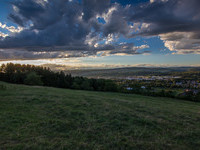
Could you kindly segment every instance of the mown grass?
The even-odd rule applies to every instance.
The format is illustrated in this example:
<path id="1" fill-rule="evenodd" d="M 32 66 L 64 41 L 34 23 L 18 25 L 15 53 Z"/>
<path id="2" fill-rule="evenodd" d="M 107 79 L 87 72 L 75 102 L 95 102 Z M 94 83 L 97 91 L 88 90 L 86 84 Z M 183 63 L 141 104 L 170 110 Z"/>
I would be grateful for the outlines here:
<path id="1" fill-rule="evenodd" d="M 200 103 L 196 103 L 192 102 L 166 98 L 139 96 L 141 95 L 130 95 L 115 93 L 92 92 L 86 91 L 81 91 L 43 87 L 34 87 L 22 85 L 17 85 L 0 82 L 1 85 L 5 85 L 6 89 L 0 90 L 0 149 L 73 149 L 84 149 L 88 150 L 93 149 L 142 149 L 146 150 L 151 149 L 187 149 L 198 150 L 200 147 Z"/>

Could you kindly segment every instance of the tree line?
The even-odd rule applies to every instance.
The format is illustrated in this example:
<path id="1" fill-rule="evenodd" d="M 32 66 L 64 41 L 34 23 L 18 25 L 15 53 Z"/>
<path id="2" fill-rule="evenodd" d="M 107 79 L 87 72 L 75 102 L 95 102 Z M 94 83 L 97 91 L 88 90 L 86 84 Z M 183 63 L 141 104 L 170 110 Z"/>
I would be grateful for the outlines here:
<path id="1" fill-rule="evenodd" d="M 0 80 L 3 81 L 17 84 L 36 85 L 48 86 L 62 88 L 76 89 L 81 90 L 102 91 L 107 91 L 114 92 L 118 91 L 118 87 L 115 82 L 111 80 L 99 79 L 90 79 L 82 77 L 72 77 L 71 74 L 66 74 L 62 71 L 58 72 L 54 72 L 52 71 L 48 68 L 39 66 L 29 65 L 25 65 L 9 63 L 7 64 L 2 64 L 0 67 Z"/>

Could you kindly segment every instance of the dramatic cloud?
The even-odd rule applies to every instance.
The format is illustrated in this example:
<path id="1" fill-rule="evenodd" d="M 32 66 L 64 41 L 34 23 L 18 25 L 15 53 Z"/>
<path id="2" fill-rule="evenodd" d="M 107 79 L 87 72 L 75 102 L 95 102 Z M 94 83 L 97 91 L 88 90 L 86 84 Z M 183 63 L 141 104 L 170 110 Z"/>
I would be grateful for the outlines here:
<path id="1" fill-rule="evenodd" d="M 164 41 L 165 45 L 169 50 L 174 51 L 175 54 L 192 54 L 190 53 L 200 54 L 200 39 L 196 37 L 197 35 L 192 32 L 174 32 L 170 33 L 162 34 L 160 36 L 163 41 Z"/>
<path id="2" fill-rule="evenodd" d="M 58 58 L 63 58 L 80 57 L 88 57 L 92 55 L 97 55 L 97 51 L 32 51 L 11 49 L 8 50 L 0 49 L 0 60 L 12 59 L 16 59 L 20 60 L 25 59 L 40 59 L 53 58 L 51 59 Z"/>
<path id="3" fill-rule="evenodd" d="M 139 32 L 135 33 L 133 36 L 139 35 L 146 36 L 160 36 L 163 41 L 164 41 L 165 45 L 169 50 L 174 51 L 179 54 L 195 53 L 199 53 L 200 41 L 199 39 L 200 35 L 200 9 L 199 11 L 200 5 L 200 0 L 150 0 L 150 4 L 142 5 L 139 7 L 135 8 L 136 12 L 130 17 L 130 20 L 137 23 L 134 27 L 138 27 Z"/>
<path id="4" fill-rule="evenodd" d="M 194 53 L 198 54 L 200 51 L 200 38 L 200 10 L 200 0 L 150 0 L 147 2 L 125 4 L 120 1 L 108 0 L 16 0 L 12 3 L 13 9 L 8 18 L 18 25 L 18 27 L 10 26 L 0 23 L 0 27 L 9 31 L 12 34 L 7 34 L 0 32 L 0 48 L 4 50 L 2 52 L 2 57 L 21 58 L 29 58 L 76 57 L 84 57 L 101 54 L 101 56 L 114 55 L 124 55 L 145 54 L 150 52 L 146 50 L 149 46 L 145 44 L 141 44 L 140 46 L 136 46 L 132 43 L 120 44 L 120 38 L 130 39 L 139 36 L 146 37 L 159 36 L 167 48 L 175 53 L 180 54 Z M 142 51 L 139 49 L 145 49 Z"/>
<path id="5" fill-rule="evenodd" d="M 1 35 L 4 39 L 0 41 L 0 48 L 8 50 L 3 52 L 2 57 L 15 58 L 23 58 L 48 57 L 52 58 L 52 53 L 59 55 L 54 57 L 80 57 L 92 55 L 96 55 L 98 51 L 109 51 L 113 50 L 112 54 L 117 54 L 119 47 L 116 42 L 120 34 L 127 35 L 131 29 L 124 18 L 124 12 L 128 10 L 116 3 L 111 3 L 110 0 L 82 0 L 81 2 L 76 0 L 48 0 L 18 0 L 12 3 L 13 7 L 13 12 L 9 15 L 9 19 L 11 20 L 19 26 L 18 28 L 12 27 L 8 27 L 2 24 L 4 29 L 5 28 L 11 32 L 15 32 L 15 34 L 5 35 L 2 33 Z M 37 51 L 47 52 L 40 55 L 35 55 Z M 139 54 L 134 50 L 130 49 L 131 54 Z M 106 23 L 99 21 L 100 17 Z M 64 55 L 62 51 L 68 51 Z M 14 48 L 16 52 L 13 51 Z"/>
<path id="6" fill-rule="evenodd" d="M 147 45 L 135 46 L 132 44 L 121 43 L 120 45 L 116 46 L 116 48 L 114 50 L 99 52 L 101 55 L 102 56 L 104 56 L 115 55 L 113 54 L 118 55 L 122 55 L 120 56 L 127 55 L 131 55 L 142 54 L 146 54 L 151 52 L 149 51 L 139 52 L 139 50 L 149 48 L 149 46 Z"/>

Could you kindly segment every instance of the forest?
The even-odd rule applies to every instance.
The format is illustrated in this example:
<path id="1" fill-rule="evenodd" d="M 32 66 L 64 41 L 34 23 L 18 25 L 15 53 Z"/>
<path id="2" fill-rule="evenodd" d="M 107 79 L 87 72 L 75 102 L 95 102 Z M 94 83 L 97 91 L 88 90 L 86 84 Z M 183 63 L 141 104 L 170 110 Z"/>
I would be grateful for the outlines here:
<path id="1" fill-rule="evenodd" d="M 25 65 L 9 63 L 1 65 L 0 70 L 0 80 L 3 81 L 11 83 L 20 84 L 32 85 L 45 86 L 73 89 L 82 90 L 103 91 L 107 91 L 114 92 L 118 91 L 117 86 L 112 80 L 98 79 L 90 79 L 82 77 L 73 77 L 69 74 L 65 74 L 65 73 L 61 71 L 59 72 L 54 72 L 52 71 L 48 68 L 39 66 L 29 65 Z"/>

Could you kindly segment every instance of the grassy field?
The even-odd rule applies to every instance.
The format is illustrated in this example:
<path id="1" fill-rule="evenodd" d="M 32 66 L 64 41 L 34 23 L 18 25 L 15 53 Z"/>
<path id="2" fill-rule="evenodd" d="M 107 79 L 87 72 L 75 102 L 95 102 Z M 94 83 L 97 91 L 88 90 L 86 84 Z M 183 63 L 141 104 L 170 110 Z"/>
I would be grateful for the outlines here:
<path id="1" fill-rule="evenodd" d="M 142 150 L 155 149 L 185 149 L 198 150 L 200 147 L 200 103 L 196 103 L 192 102 L 166 98 L 147 97 L 138 95 L 130 95 L 115 93 L 108 93 L 70 90 L 45 87 L 34 87 L 22 85 L 17 85 L 0 82 L 0 84 L 6 85 L 6 90 L 0 90 L 0 149 L 56 149 L 79 149 L 83 150 L 98 149 L 104 149 L 108 150 L 113 149 L 138 149 Z"/>

